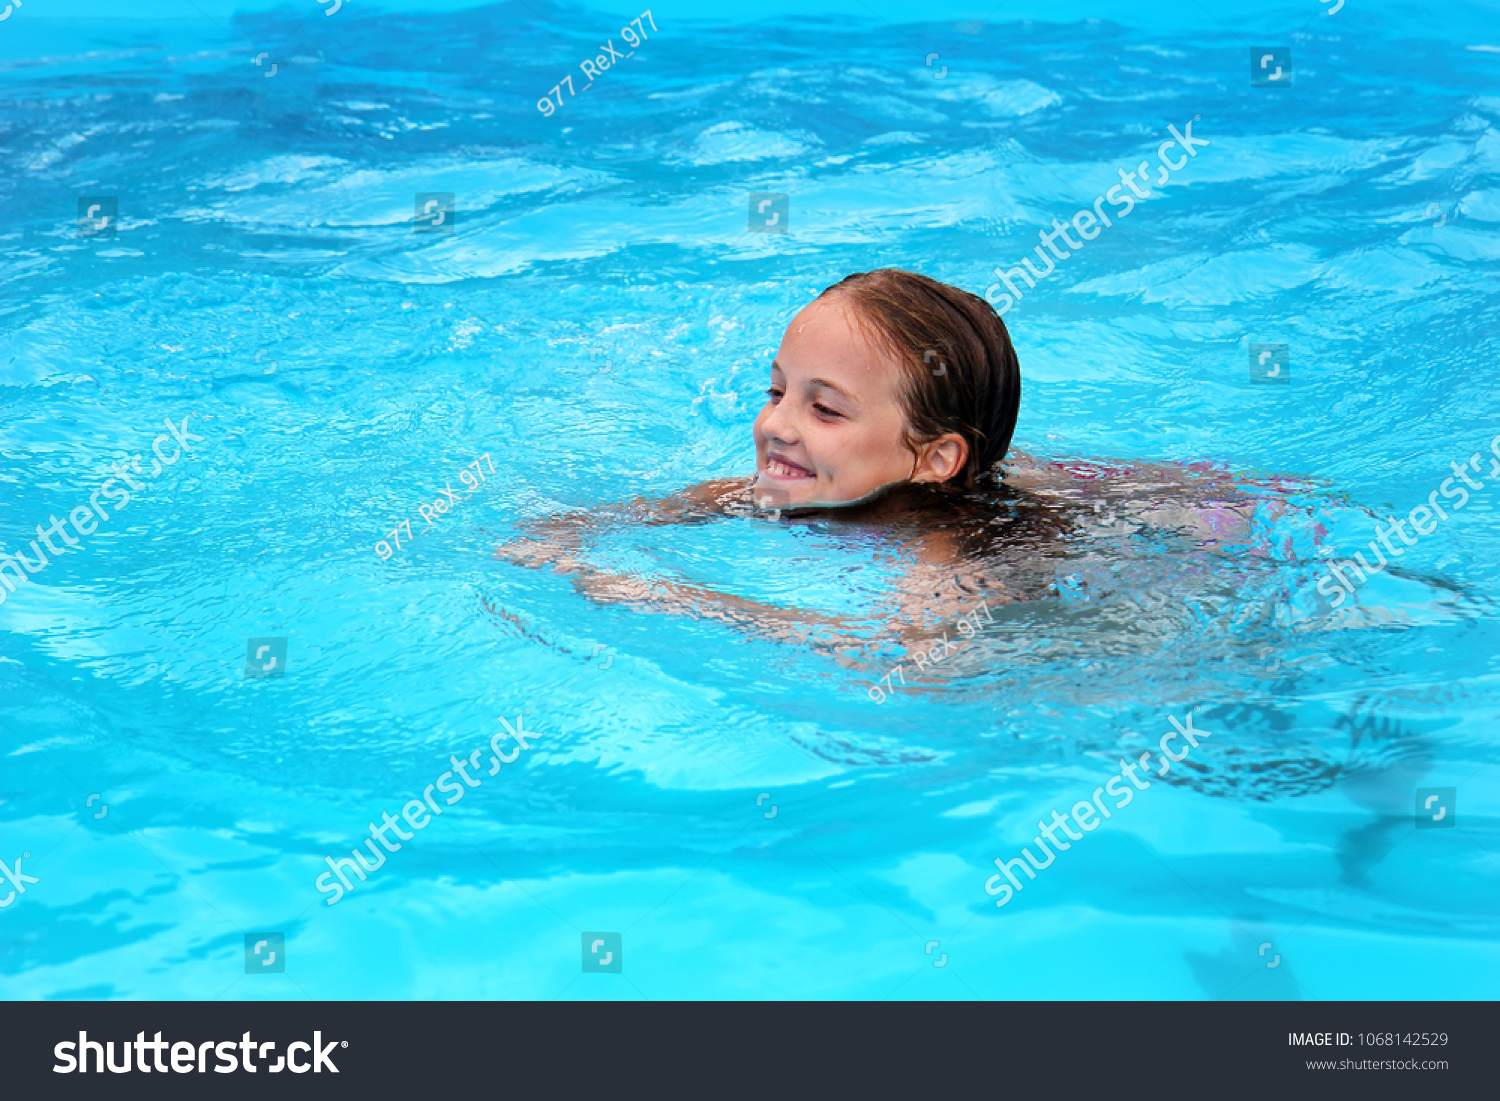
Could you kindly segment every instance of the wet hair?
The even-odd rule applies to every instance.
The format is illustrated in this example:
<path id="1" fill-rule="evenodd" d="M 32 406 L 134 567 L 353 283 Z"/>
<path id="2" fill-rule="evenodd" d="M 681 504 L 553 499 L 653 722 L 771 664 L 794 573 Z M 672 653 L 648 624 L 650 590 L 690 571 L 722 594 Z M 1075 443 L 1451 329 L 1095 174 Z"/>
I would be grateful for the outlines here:
<path id="1" fill-rule="evenodd" d="M 967 443 L 967 462 L 944 484 L 973 489 L 987 479 L 998 479 L 998 466 L 1008 450 L 1018 415 L 1021 381 L 1017 357 L 1003 321 L 983 298 L 922 275 L 897 269 L 882 269 L 849 275 L 817 296 L 847 299 L 868 331 L 904 363 L 905 375 L 900 393 L 906 424 L 905 446 L 912 451 L 951 432 L 960 435 Z"/>

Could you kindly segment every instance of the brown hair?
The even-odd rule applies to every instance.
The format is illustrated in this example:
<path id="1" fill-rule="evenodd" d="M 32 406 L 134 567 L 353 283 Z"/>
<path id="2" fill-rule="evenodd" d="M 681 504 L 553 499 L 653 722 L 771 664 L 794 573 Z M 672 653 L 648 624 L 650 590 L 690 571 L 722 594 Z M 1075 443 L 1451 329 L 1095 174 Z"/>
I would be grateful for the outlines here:
<path id="1" fill-rule="evenodd" d="M 919 446 L 949 433 L 960 434 L 968 446 L 966 465 L 948 481 L 968 489 L 1000 463 L 1007 452 L 1017 419 L 1021 386 L 1018 360 L 1003 322 L 985 299 L 922 275 L 894 268 L 849 275 L 817 296 L 846 296 L 869 331 L 906 364 L 901 396 L 907 427 L 905 445 L 915 453 Z"/>

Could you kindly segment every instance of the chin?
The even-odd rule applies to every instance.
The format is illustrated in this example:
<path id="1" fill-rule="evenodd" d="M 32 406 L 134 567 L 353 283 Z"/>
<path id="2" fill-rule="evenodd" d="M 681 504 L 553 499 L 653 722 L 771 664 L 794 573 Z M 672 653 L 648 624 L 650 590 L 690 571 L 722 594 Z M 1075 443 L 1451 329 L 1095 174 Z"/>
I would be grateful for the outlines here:
<path id="1" fill-rule="evenodd" d="M 757 503 L 769 502 L 761 507 L 782 508 L 813 504 L 820 499 L 817 479 L 786 479 L 769 476 L 763 470 L 758 472 L 753 491 Z"/>

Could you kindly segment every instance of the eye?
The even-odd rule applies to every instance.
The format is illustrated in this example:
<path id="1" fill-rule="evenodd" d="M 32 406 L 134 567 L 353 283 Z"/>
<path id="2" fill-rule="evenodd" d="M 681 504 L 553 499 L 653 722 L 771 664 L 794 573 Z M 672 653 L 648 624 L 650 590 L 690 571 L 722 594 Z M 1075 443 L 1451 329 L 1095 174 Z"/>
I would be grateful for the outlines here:
<path id="1" fill-rule="evenodd" d="M 774 386 L 766 390 L 767 396 L 773 401 L 778 401 L 782 395 L 782 391 Z"/>
<path id="2" fill-rule="evenodd" d="M 814 409 L 821 415 L 832 418 L 836 418 L 843 417 L 843 414 L 820 403 L 814 403 Z"/>

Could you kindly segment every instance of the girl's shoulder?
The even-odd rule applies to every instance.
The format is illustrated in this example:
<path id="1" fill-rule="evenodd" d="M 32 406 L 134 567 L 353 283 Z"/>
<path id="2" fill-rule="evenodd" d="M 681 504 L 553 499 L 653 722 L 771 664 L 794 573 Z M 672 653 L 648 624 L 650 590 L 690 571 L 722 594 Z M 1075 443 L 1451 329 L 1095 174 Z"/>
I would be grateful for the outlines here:
<path id="1" fill-rule="evenodd" d="M 1003 481 L 1007 487 L 1041 493 L 1057 493 L 1073 497 L 1082 489 L 1145 489 L 1169 487 L 1202 487 L 1208 485 L 1223 488 L 1233 485 L 1236 480 L 1226 466 L 1205 462 L 1183 464 L 1110 461 L 1082 459 L 1042 460 L 1024 452 L 1012 450 L 1006 458 L 1003 469 Z"/>
<path id="2" fill-rule="evenodd" d="M 1045 461 L 1014 450 L 1005 462 L 1003 482 L 1008 487 L 1068 509 L 1086 506 L 1079 514 L 1093 520 L 1087 513 L 1106 514 L 1109 531 L 1123 521 L 1126 528 L 1142 524 L 1153 528 L 1183 532 L 1207 544 L 1225 545 L 1240 542 L 1248 537 L 1256 502 L 1245 490 L 1252 480 L 1236 476 L 1226 465 L 1206 462 L 1178 463 L 1129 462 L 1076 459 Z"/>

